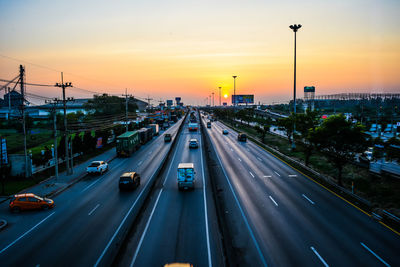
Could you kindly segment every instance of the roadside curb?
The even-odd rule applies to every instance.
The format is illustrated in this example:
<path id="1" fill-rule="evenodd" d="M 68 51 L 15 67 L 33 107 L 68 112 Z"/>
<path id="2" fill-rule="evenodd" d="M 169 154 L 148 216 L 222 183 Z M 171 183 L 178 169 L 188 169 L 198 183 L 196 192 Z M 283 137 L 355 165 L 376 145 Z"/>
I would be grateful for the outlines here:
<path id="1" fill-rule="evenodd" d="M 7 221 L 3 219 L 0 219 L 0 231 L 7 226 Z"/>

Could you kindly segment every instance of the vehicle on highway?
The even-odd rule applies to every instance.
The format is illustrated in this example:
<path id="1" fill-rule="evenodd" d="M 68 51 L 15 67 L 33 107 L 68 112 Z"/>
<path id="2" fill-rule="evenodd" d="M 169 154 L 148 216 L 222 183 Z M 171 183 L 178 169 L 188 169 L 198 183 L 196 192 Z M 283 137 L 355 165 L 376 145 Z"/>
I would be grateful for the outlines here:
<path id="1" fill-rule="evenodd" d="M 246 142 L 247 138 L 246 134 L 242 133 L 239 133 L 237 138 L 238 140 L 238 141 L 242 142 Z"/>
<path id="2" fill-rule="evenodd" d="M 193 267 L 193 265 L 189 263 L 168 263 L 170 264 L 165 264 L 164 267 Z"/>
<path id="3" fill-rule="evenodd" d="M 208 121 L 207 124 L 207 128 L 211 128 L 211 121 Z"/>
<path id="4" fill-rule="evenodd" d="M 159 125 L 157 124 L 149 124 L 149 126 L 147 126 L 153 130 L 153 136 L 155 136 L 159 135 Z"/>
<path id="5" fill-rule="evenodd" d="M 42 209 L 45 210 L 49 209 L 54 207 L 54 201 L 50 199 L 40 197 L 32 193 L 26 193 L 22 194 L 17 194 L 12 197 L 9 204 L 9 207 L 12 212 L 18 212 L 22 210 Z"/>
<path id="6" fill-rule="evenodd" d="M 177 180 L 178 182 L 178 189 L 180 190 L 185 189 L 194 189 L 195 176 L 194 165 L 193 163 L 179 163 L 178 168 Z"/>
<path id="7" fill-rule="evenodd" d="M 198 123 L 194 122 L 190 122 L 188 126 L 189 131 L 197 131 L 198 129 Z"/>
<path id="8" fill-rule="evenodd" d="M 153 135 L 153 130 L 149 128 L 142 128 L 138 130 L 139 135 L 140 139 L 140 144 L 143 145 L 150 141 L 152 139 Z"/>
<path id="9" fill-rule="evenodd" d="M 226 135 L 230 133 L 228 131 L 227 129 L 223 129 L 222 134 Z"/>
<path id="10" fill-rule="evenodd" d="M 171 134 L 168 133 L 164 135 L 164 142 L 169 142 L 173 139 L 172 138 Z"/>
<path id="11" fill-rule="evenodd" d="M 198 146 L 198 140 L 193 138 L 194 139 L 190 139 L 189 142 L 189 148 L 198 148 L 199 144 Z"/>
<path id="12" fill-rule="evenodd" d="M 134 172 L 126 172 L 121 175 L 119 181 L 119 188 L 120 190 L 129 189 L 134 189 L 139 187 L 140 183 L 140 176 L 138 173 Z"/>
<path id="13" fill-rule="evenodd" d="M 88 166 L 86 170 L 88 174 L 102 174 L 107 171 L 108 171 L 108 167 L 109 168 L 107 163 L 103 161 L 92 161 L 90 165 Z"/>
<path id="14" fill-rule="evenodd" d="M 118 157 L 125 156 L 125 157 L 129 157 L 133 151 L 134 152 L 137 148 L 138 149 L 140 145 L 140 141 L 139 134 L 137 131 L 129 131 L 124 133 L 117 137 L 116 144 L 116 152 Z"/>

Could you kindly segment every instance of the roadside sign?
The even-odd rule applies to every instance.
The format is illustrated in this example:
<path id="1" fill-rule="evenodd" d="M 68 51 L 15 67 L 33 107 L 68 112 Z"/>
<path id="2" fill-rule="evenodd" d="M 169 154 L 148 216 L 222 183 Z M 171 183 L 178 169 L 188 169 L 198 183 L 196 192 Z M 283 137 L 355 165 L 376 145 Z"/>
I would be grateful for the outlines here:
<path id="1" fill-rule="evenodd" d="M 1 152 L 0 150 L 1 163 L 4 164 L 8 164 L 7 149 L 6 140 L 5 138 L 1 138 L 1 142 L 0 146 Z"/>

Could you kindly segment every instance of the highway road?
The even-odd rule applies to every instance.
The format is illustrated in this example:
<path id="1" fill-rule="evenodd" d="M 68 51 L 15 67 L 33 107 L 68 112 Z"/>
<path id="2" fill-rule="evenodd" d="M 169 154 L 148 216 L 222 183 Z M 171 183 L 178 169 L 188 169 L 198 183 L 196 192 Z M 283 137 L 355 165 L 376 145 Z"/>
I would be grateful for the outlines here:
<path id="1" fill-rule="evenodd" d="M 246 233 L 252 242 L 241 248 L 246 253 L 251 253 L 258 256 L 253 258 L 249 264 L 255 266 L 400 266 L 399 250 L 400 246 L 400 237 L 359 210 L 301 174 L 252 142 L 237 142 L 237 133 L 219 122 L 212 122 L 212 129 L 206 129 L 223 168 L 225 178 L 232 188 L 227 188 L 237 199 L 237 205 L 242 212 L 241 218 L 227 218 L 232 221 L 242 219 L 247 228 L 242 230 L 241 234 Z M 222 129 L 228 129 L 229 135 L 222 135 Z"/>
<path id="2" fill-rule="evenodd" d="M 109 165 L 110 170 L 101 176 L 87 177 L 74 185 L 70 188 L 54 198 L 56 208 L 50 210 L 42 211 L 22 212 L 18 214 L 12 214 L 8 212 L 8 203 L 0 204 L 0 217 L 5 218 L 9 223 L 8 227 L 2 230 L 0 234 L 0 266 L 84 266 L 103 265 L 104 257 L 112 247 L 113 240 L 120 229 L 122 224 L 128 215 L 137 205 L 136 201 L 145 188 L 149 186 L 149 180 L 153 175 L 170 148 L 171 143 L 164 143 L 162 134 L 142 147 L 128 158 L 116 158 Z M 141 186 L 133 192 L 120 192 L 118 186 L 119 176 L 125 171 L 136 171 L 141 174 Z M 176 132 L 183 120 L 181 120 L 166 131 L 175 137 Z"/>
<path id="3" fill-rule="evenodd" d="M 223 255 L 219 239 L 219 234 L 210 185 L 206 174 L 204 154 L 202 150 L 202 138 L 200 132 L 189 132 L 186 123 L 172 158 L 161 177 L 160 183 L 154 193 L 153 197 L 136 229 L 128 239 L 127 244 L 122 252 L 117 264 L 119 266 L 162 266 L 167 263 L 179 262 L 184 263 L 190 263 L 196 266 L 223 266 Z M 177 185 L 177 168 L 179 163 L 194 163 L 195 171 L 195 190 L 179 191 Z M 196 149 L 189 149 L 189 141 L 193 137 L 199 141 L 200 147 Z"/>

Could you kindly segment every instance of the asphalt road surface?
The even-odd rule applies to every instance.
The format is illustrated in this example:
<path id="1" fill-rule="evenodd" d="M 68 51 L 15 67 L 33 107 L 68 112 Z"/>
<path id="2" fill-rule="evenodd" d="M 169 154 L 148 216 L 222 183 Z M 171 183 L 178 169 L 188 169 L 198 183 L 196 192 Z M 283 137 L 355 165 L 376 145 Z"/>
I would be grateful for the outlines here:
<path id="1" fill-rule="evenodd" d="M 177 262 L 182 263 L 190 263 L 196 266 L 222 266 L 222 254 L 216 217 L 212 199 L 211 191 L 206 173 L 204 152 L 202 150 L 203 141 L 200 132 L 189 132 L 186 123 L 172 158 L 161 177 L 160 184 L 154 192 L 154 196 L 136 230 L 132 234 L 118 262 L 118 266 L 163 266 L 167 263 Z M 195 173 L 195 190 L 179 191 L 177 184 L 177 168 L 179 163 L 194 163 Z M 189 141 L 193 137 L 199 141 L 200 147 L 196 149 L 189 149 Z"/>
<path id="2" fill-rule="evenodd" d="M 231 185 L 231 193 L 237 197 L 239 205 L 243 212 L 242 220 L 246 220 L 248 228 L 242 230 L 249 235 L 253 243 L 248 245 L 258 256 L 251 265 L 258 266 L 264 265 L 275 266 L 400 266 L 400 237 L 359 210 L 301 174 L 266 151 L 250 141 L 244 142 L 237 142 L 237 133 L 219 122 L 212 122 L 212 128 L 207 130 L 225 173 L 225 177 Z M 229 135 L 222 135 L 222 129 L 228 129 Z"/>
<path id="3" fill-rule="evenodd" d="M 100 263 L 110 241 L 128 212 L 135 204 L 137 199 L 169 150 L 171 143 L 164 143 L 163 134 L 141 147 L 128 158 L 116 158 L 109 165 L 109 171 L 100 176 L 88 176 L 55 198 L 55 208 L 47 211 L 31 211 L 12 214 L 8 212 L 8 202 L 0 205 L 0 217 L 6 218 L 9 224 L 7 228 L 2 230 L 0 234 L 0 266 L 92 266 L 96 263 Z M 141 184 L 139 188 L 131 192 L 120 192 L 118 186 L 119 176 L 125 171 L 135 171 L 141 174 Z M 181 120 L 165 132 L 173 134 L 174 139 Z"/>

